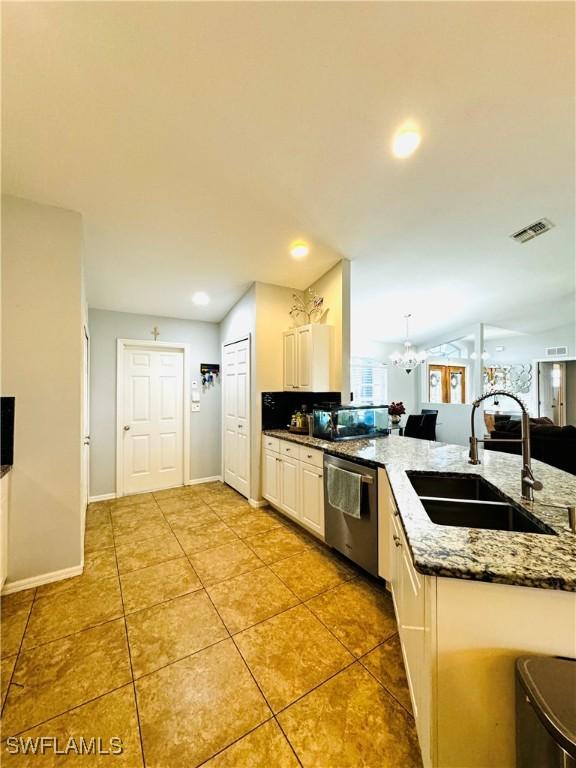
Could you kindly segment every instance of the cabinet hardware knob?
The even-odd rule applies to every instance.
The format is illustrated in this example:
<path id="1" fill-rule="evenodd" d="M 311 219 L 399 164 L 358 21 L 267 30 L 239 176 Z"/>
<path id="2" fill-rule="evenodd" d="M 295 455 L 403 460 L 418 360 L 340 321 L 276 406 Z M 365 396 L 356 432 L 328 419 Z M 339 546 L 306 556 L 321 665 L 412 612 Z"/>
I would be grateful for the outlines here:
<path id="1" fill-rule="evenodd" d="M 393 535 L 393 539 L 396 547 L 397 547 L 401 546 L 401 542 L 400 538 L 396 535 Z"/>
<path id="2" fill-rule="evenodd" d="M 126 425 L 123 427 L 124 431 L 128 431 L 130 430 L 130 426 L 128 425 Z"/>
<path id="3" fill-rule="evenodd" d="M 395 517 L 399 516 L 399 512 L 398 509 L 394 508 L 394 512 L 393 513 Z"/>

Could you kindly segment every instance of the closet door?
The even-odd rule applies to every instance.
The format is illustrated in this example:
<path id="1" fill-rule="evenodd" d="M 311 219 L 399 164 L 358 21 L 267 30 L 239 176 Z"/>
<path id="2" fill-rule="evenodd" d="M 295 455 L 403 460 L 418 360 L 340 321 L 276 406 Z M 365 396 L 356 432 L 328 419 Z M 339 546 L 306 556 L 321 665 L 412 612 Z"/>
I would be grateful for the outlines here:
<path id="1" fill-rule="evenodd" d="M 249 338 L 223 346 L 223 397 L 224 419 L 224 481 L 244 496 L 249 498 L 250 457 L 250 353 Z"/>

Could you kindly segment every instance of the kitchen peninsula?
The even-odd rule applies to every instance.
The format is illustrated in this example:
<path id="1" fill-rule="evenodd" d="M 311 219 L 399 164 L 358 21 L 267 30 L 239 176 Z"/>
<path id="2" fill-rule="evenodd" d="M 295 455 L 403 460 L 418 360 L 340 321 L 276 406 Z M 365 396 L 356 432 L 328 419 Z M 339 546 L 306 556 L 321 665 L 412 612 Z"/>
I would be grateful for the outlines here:
<path id="1" fill-rule="evenodd" d="M 524 654 L 576 655 L 576 536 L 570 531 L 566 512 L 542 504 L 567 504 L 576 501 L 576 477 L 535 460 L 532 469 L 545 486 L 533 504 L 520 498 L 520 456 L 484 451 L 479 466 L 470 466 L 466 447 L 393 436 L 342 442 L 328 442 L 279 430 L 265 431 L 263 440 L 276 440 L 281 445 L 294 444 L 378 468 L 378 525 L 379 573 L 392 592 L 424 765 L 445 768 L 514 767 L 514 659 Z M 412 483 L 416 474 L 479 478 L 525 513 L 538 533 L 434 524 Z"/>

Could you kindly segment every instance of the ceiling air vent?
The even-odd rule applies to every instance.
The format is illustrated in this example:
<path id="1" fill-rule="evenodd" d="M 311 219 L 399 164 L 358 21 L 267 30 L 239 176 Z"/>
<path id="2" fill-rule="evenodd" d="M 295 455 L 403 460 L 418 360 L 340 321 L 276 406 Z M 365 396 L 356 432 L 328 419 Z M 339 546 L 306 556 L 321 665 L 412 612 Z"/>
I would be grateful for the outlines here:
<path id="1" fill-rule="evenodd" d="M 551 229 L 555 225 L 548 219 L 544 218 L 526 227 L 511 235 L 511 238 L 520 243 L 524 243 L 545 232 Z"/>
<path id="2" fill-rule="evenodd" d="M 551 347 L 545 349 L 545 353 L 547 357 L 554 357 L 567 356 L 568 352 L 567 346 L 561 346 L 559 347 Z"/>

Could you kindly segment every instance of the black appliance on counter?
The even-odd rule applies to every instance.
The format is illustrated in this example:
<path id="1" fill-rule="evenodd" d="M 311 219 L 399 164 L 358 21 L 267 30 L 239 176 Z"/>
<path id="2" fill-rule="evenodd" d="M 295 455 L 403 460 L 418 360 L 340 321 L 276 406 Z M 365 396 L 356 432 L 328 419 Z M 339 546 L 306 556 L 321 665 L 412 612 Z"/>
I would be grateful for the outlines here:
<path id="1" fill-rule="evenodd" d="M 312 413 L 314 407 L 319 404 L 339 405 L 341 401 L 341 392 L 307 392 L 281 391 L 279 392 L 262 392 L 262 430 L 279 429 L 287 429 L 290 424 L 292 414 L 305 406 L 308 413 Z"/>
<path id="2" fill-rule="evenodd" d="M 14 439 L 14 428 L 15 398 L 12 396 L 2 396 L 0 399 L 0 465 L 5 466 L 13 466 Z"/>

